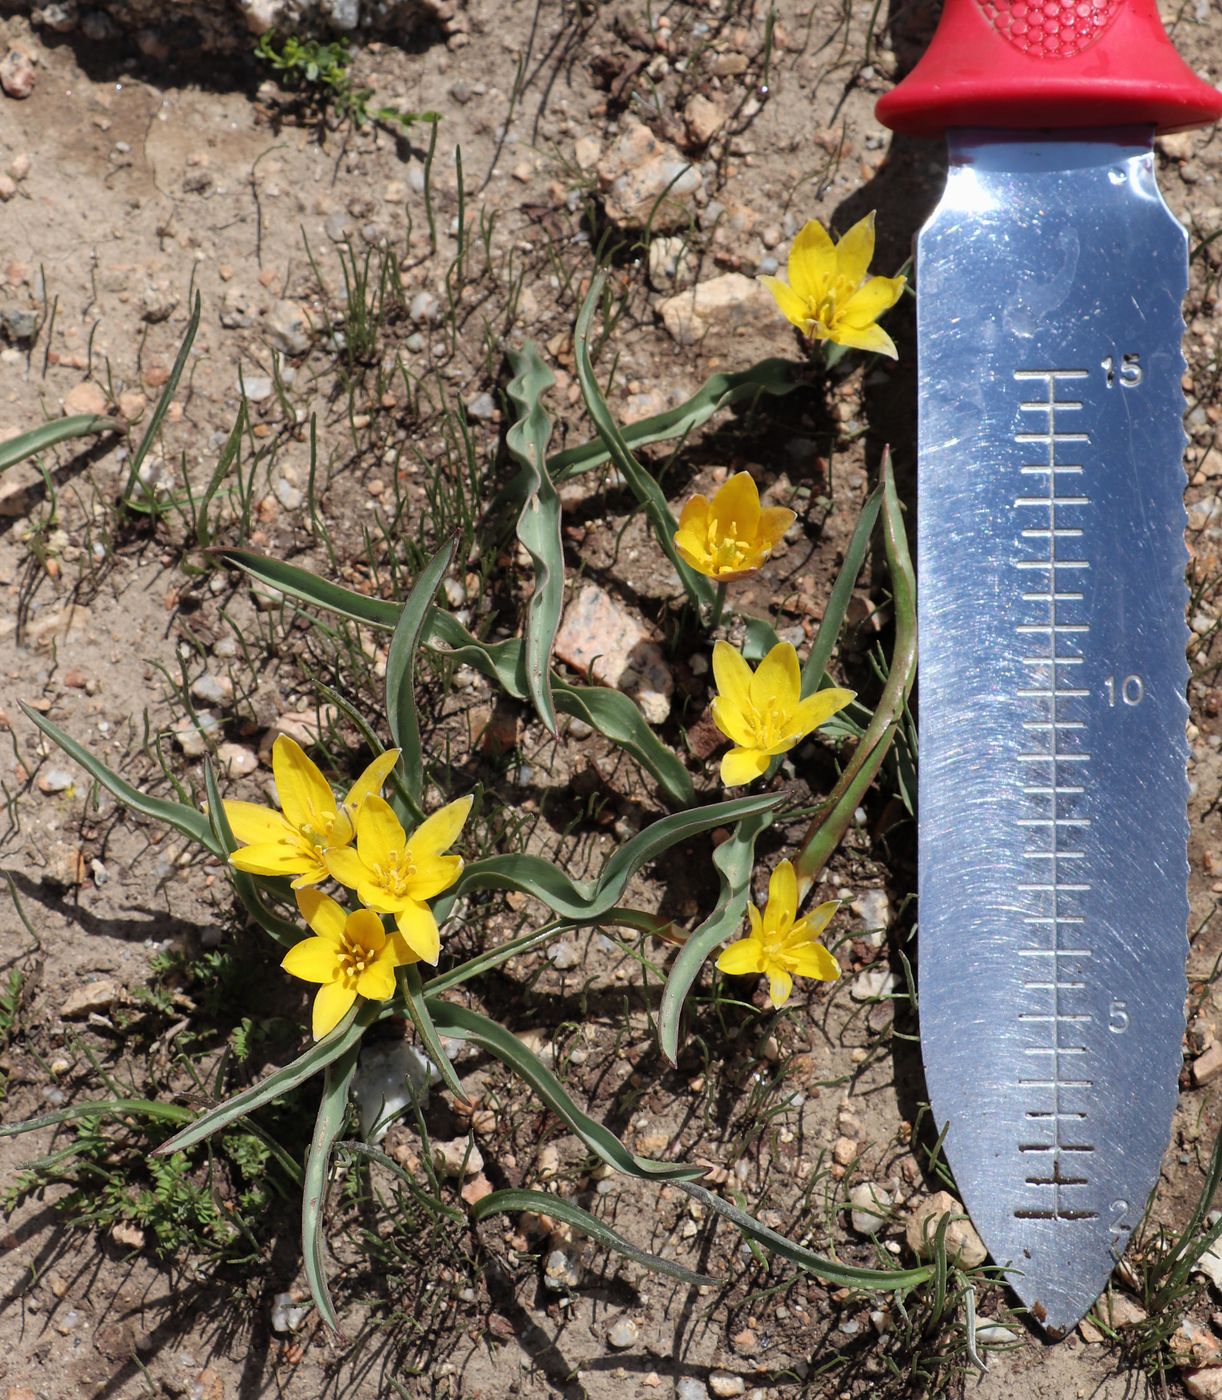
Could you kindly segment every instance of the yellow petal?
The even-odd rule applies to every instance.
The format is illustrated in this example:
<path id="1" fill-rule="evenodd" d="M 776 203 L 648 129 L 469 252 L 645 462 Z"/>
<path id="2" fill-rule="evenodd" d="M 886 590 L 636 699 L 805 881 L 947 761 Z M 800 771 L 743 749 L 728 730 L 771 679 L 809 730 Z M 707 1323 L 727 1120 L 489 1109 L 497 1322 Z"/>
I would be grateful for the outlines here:
<path id="1" fill-rule="evenodd" d="M 397 928 L 408 949 L 421 960 L 436 965 L 440 951 L 440 936 L 436 919 L 427 905 L 408 902 L 396 914 Z"/>
<path id="2" fill-rule="evenodd" d="M 787 1001 L 792 991 L 793 981 L 789 973 L 775 966 L 768 971 L 770 997 L 772 1004 L 775 1008 L 781 1008 Z"/>
<path id="3" fill-rule="evenodd" d="M 762 509 L 758 528 L 758 534 L 761 541 L 771 551 L 781 540 L 796 518 L 796 513 L 788 508 L 771 506 Z"/>
<path id="4" fill-rule="evenodd" d="M 798 893 L 796 876 L 793 865 L 787 859 L 780 862 L 770 877 L 767 905 L 764 920 L 766 927 L 775 928 L 796 918 Z"/>
<path id="5" fill-rule="evenodd" d="M 459 879 L 464 863 L 460 856 L 413 856 L 416 870 L 409 883 L 410 894 L 413 899 L 423 901 L 433 898 L 452 886 Z"/>
<path id="6" fill-rule="evenodd" d="M 836 273 L 854 288 L 865 279 L 875 249 L 875 213 L 872 211 L 846 232 L 836 245 Z"/>
<path id="7" fill-rule="evenodd" d="M 357 993 L 340 982 L 331 982 L 321 987 L 314 1000 L 312 1016 L 312 1032 L 315 1039 L 321 1039 L 340 1023 L 356 1001 Z"/>
<path id="8" fill-rule="evenodd" d="M 759 909 L 753 905 L 748 905 L 747 910 L 751 937 L 758 940 L 762 938 L 763 922 Z"/>
<path id="9" fill-rule="evenodd" d="M 764 968 L 762 944 L 752 936 L 737 941 L 724 948 L 716 960 L 716 968 L 730 975 L 747 975 L 761 973 Z"/>
<path id="10" fill-rule="evenodd" d="M 686 501 L 681 511 L 678 524 L 680 530 L 694 532 L 703 537 L 707 529 L 710 507 L 709 500 L 700 494 L 696 494 Z"/>
<path id="11" fill-rule="evenodd" d="M 711 503 L 711 513 L 718 528 L 719 536 L 749 543 L 757 537 L 760 515 L 760 502 L 758 488 L 750 473 L 745 471 L 734 474 L 716 493 Z"/>
<path id="12" fill-rule="evenodd" d="M 406 845 L 406 837 L 401 824 L 387 802 L 377 794 L 371 794 L 361 805 L 357 818 L 356 829 L 357 848 L 361 862 L 368 868 L 386 867 L 397 863 L 403 855 Z"/>
<path id="13" fill-rule="evenodd" d="M 315 861 L 314 852 L 305 850 L 300 846 L 292 846 L 285 842 L 277 842 L 242 847 L 230 855 L 229 862 L 234 868 L 252 874 L 272 876 L 297 875 L 313 869 Z"/>
<path id="14" fill-rule="evenodd" d="M 717 695 L 710 704 L 710 712 L 714 722 L 723 735 L 736 745 L 743 747 L 752 747 L 755 739 L 755 731 L 745 715 L 722 697 Z"/>
<path id="15" fill-rule="evenodd" d="M 390 749 L 381 754 L 368 765 L 349 791 L 343 804 L 351 810 L 357 810 L 368 796 L 380 793 L 399 756 L 399 749 Z"/>
<path id="16" fill-rule="evenodd" d="M 822 981 L 835 981 L 841 976 L 841 970 L 834 956 L 822 944 L 811 942 L 787 954 L 786 959 L 793 972 L 797 975 L 811 978 Z"/>
<path id="17" fill-rule="evenodd" d="M 807 924 L 812 938 L 820 936 L 840 907 L 841 900 L 832 900 L 819 904 L 804 917 Z"/>
<path id="18" fill-rule="evenodd" d="M 289 950 L 281 962 L 281 967 L 292 975 L 309 982 L 329 984 L 341 977 L 341 970 L 336 943 L 324 937 L 306 937 Z"/>
<path id="19" fill-rule="evenodd" d="M 376 913 L 367 908 L 360 908 L 347 915 L 343 934 L 349 942 L 357 945 L 366 950 L 379 953 L 387 946 L 387 935 L 382 921 Z"/>
<path id="20" fill-rule="evenodd" d="M 891 337 L 879 326 L 875 324 L 861 330 L 857 330 L 847 326 L 838 326 L 825 336 L 836 343 L 849 347 L 878 353 L 894 359 L 898 359 L 898 351 Z"/>
<path id="21" fill-rule="evenodd" d="M 839 267 L 836 250 L 828 233 L 818 221 L 807 221 L 794 240 L 788 259 L 789 282 L 795 294 L 805 302 L 819 302 Z"/>
<path id="22" fill-rule="evenodd" d="M 332 878 L 348 888 L 356 889 L 361 882 L 369 880 L 369 873 L 356 851 L 349 847 L 327 849 L 324 856 L 326 867 Z"/>
<path id="23" fill-rule="evenodd" d="M 316 935 L 329 941 L 337 947 L 343 938 L 348 914 L 339 903 L 315 889 L 305 888 L 296 891 L 296 902 L 303 919 Z"/>
<path id="24" fill-rule="evenodd" d="M 716 562 L 708 549 L 704 537 L 698 536 L 694 531 L 678 530 L 673 538 L 675 548 L 683 561 L 698 572 L 710 577 L 717 577 Z"/>
<path id="25" fill-rule="evenodd" d="M 328 878 L 329 874 L 321 851 L 316 851 L 315 856 L 310 868 L 297 875 L 291 882 L 291 887 L 295 892 L 316 886 L 325 882 Z"/>
<path id="26" fill-rule="evenodd" d="M 800 702 L 796 709 L 792 728 L 803 737 L 817 728 L 850 703 L 855 697 L 855 692 L 835 687 L 829 687 L 816 692 Z"/>
<path id="27" fill-rule="evenodd" d="M 865 329 L 882 314 L 896 304 L 902 294 L 906 279 L 902 277 L 891 278 L 872 277 L 841 307 L 836 318 L 836 327 L 846 326 L 856 329 Z"/>
<path id="28" fill-rule="evenodd" d="M 800 691 L 800 669 L 795 648 L 788 642 L 779 642 L 764 657 L 751 680 L 750 699 L 758 711 L 765 712 L 771 703 L 783 714 L 792 714 L 798 707 Z"/>
<path id="29" fill-rule="evenodd" d="M 723 756 L 720 767 L 721 782 L 725 786 L 730 787 L 748 784 L 764 774 L 767 770 L 770 760 L 768 755 L 759 750 L 735 747 Z"/>
<path id="30" fill-rule="evenodd" d="M 750 702 L 750 690 L 752 675 L 749 664 L 738 650 L 725 641 L 718 641 L 714 647 L 712 662 L 713 673 L 718 695 L 724 707 L 728 706 L 741 713 L 745 711 Z"/>
<path id="31" fill-rule="evenodd" d="M 235 839 L 244 844 L 265 844 L 296 836 L 295 829 L 280 812 L 260 804 L 235 800 L 223 802 L 224 811 Z"/>
<path id="32" fill-rule="evenodd" d="M 380 958 L 366 969 L 357 979 L 356 989 L 360 995 L 370 1000 L 383 1001 L 391 997 L 395 990 L 395 965 L 389 949 L 386 957 Z"/>
<path id="33" fill-rule="evenodd" d="M 410 965 L 420 962 L 419 957 L 408 945 L 402 934 L 396 930 L 391 935 L 392 960 L 396 966 Z"/>
<path id="34" fill-rule="evenodd" d="M 325 778 L 296 742 L 285 734 L 275 740 L 272 752 L 272 766 L 281 807 L 289 822 L 298 827 L 309 826 L 320 832 L 336 812 L 335 798 Z"/>
<path id="35" fill-rule="evenodd" d="M 469 795 L 449 803 L 426 819 L 412 834 L 407 843 L 407 851 L 411 858 L 419 862 L 422 857 L 441 855 L 447 851 L 460 834 L 470 812 L 474 797 Z"/>
<path id="36" fill-rule="evenodd" d="M 786 319 L 801 331 L 808 334 L 811 317 L 810 307 L 794 289 L 773 276 L 761 276 L 757 278 L 769 289 Z"/>

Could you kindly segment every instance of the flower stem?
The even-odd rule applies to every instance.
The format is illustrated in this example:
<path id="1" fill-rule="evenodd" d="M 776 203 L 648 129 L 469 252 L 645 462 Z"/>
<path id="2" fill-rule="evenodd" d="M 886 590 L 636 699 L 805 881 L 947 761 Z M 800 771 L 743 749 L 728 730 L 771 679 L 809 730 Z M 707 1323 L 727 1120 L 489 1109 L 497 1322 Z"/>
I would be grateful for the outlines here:
<path id="1" fill-rule="evenodd" d="M 712 606 L 709 621 L 709 631 L 717 630 L 721 622 L 725 605 L 728 587 L 727 583 L 718 583 L 716 593 Z"/>

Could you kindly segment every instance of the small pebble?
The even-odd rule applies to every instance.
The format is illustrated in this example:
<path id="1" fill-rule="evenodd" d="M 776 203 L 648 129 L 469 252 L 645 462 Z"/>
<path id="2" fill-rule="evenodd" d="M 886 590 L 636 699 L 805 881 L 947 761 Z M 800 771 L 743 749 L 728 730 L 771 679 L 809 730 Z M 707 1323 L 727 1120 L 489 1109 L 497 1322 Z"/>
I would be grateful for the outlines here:
<path id="1" fill-rule="evenodd" d="M 478 420 L 490 420 L 496 411 L 495 401 L 490 393 L 483 392 L 467 403 L 466 410 L 469 417 Z"/>
<path id="2" fill-rule="evenodd" d="M 37 785 L 40 791 L 46 795 L 56 794 L 69 790 L 74 784 L 73 775 L 67 771 L 59 768 L 50 768 L 39 776 Z"/>
<path id="3" fill-rule="evenodd" d="M 710 1375 L 709 1386 L 713 1396 L 720 1397 L 737 1397 L 744 1395 L 746 1387 L 744 1379 L 740 1376 L 726 1373 L 715 1372 Z"/>
<path id="4" fill-rule="evenodd" d="M 29 97 L 35 85 L 36 77 L 33 61 L 29 55 L 17 48 L 10 48 L 0 63 L 0 86 L 6 95 L 15 99 L 24 99 Z"/>
<path id="5" fill-rule="evenodd" d="M 232 701 L 234 690 L 233 684 L 228 676 L 218 676 L 205 672 L 192 683 L 190 689 L 191 697 L 205 704 L 220 706 L 225 706 Z"/>
<path id="6" fill-rule="evenodd" d="M 636 1345 L 639 1338 L 639 1328 L 635 1321 L 627 1317 L 621 1317 L 615 1321 L 607 1331 L 607 1340 L 609 1345 L 617 1349 L 625 1349 Z"/>
<path id="7" fill-rule="evenodd" d="M 549 946 L 546 953 L 547 959 L 556 970 L 563 971 L 572 970 L 580 961 L 578 952 L 574 945 L 566 941 L 560 941 Z"/>

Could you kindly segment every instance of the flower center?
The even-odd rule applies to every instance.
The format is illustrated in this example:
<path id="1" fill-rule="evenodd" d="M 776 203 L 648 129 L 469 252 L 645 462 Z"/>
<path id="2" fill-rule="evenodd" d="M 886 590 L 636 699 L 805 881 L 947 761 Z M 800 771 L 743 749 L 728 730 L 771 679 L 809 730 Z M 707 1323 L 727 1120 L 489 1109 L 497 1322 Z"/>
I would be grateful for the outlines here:
<path id="1" fill-rule="evenodd" d="M 706 543 L 709 554 L 719 569 L 732 569 L 744 564 L 748 554 L 748 548 L 742 538 L 736 521 L 731 520 L 727 534 L 720 536 L 717 521 L 709 520 Z"/>
<path id="2" fill-rule="evenodd" d="M 393 896 L 400 897 L 409 894 L 409 887 L 416 874 L 416 867 L 409 854 L 405 851 L 402 853 L 392 852 L 385 864 L 373 865 L 372 870 L 377 884 Z"/>
<path id="3" fill-rule="evenodd" d="M 345 935 L 341 940 L 339 958 L 341 974 L 347 983 L 359 978 L 377 960 L 378 954 L 376 950 L 366 947 Z"/>
<path id="4" fill-rule="evenodd" d="M 322 814 L 315 823 L 305 823 L 298 828 L 299 832 L 311 845 L 321 849 L 329 845 L 335 819 L 333 815 Z"/>
<path id="5" fill-rule="evenodd" d="M 748 701 L 746 716 L 755 736 L 756 748 L 765 749 L 787 737 L 787 725 L 791 717 L 790 707 L 782 705 L 776 698 L 770 697 L 762 708 Z"/>

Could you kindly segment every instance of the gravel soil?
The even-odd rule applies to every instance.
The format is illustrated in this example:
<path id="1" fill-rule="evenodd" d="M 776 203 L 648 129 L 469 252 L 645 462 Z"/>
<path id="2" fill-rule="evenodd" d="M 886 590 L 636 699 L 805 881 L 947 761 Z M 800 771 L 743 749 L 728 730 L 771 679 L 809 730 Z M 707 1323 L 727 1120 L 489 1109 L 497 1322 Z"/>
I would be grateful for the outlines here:
<path id="1" fill-rule="evenodd" d="M 753 276 L 774 270 L 807 217 L 843 229 L 876 209 L 879 273 L 897 271 L 941 188 L 941 147 L 890 136 L 872 108 L 928 42 L 936 8 L 799 1 L 663 4 L 472 2 L 442 7 L 403 43 L 354 46 L 353 73 L 374 107 L 441 114 L 438 126 L 343 123 L 275 84 L 244 42 L 222 57 L 195 54 L 149 28 L 90 27 L 84 4 L 39 27 L 23 13 L 1 19 L 0 196 L 0 441 L 68 413 L 108 413 L 114 431 L 64 444 L 0 475 L 0 863 L 14 897 L 0 896 L 1 976 L 20 980 L 0 1019 L 5 1123 L 94 1098 L 141 1097 L 198 1106 L 218 1069 L 245 1083 L 300 1050 L 307 1002 L 261 934 L 241 926 L 224 873 L 152 823 L 126 812 L 37 732 L 18 706 L 33 706 L 146 791 L 202 797 L 202 754 L 214 753 L 227 794 L 264 799 L 275 733 L 356 753 L 361 740 L 340 716 L 319 725 L 320 679 L 377 719 L 386 637 L 324 634 L 201 553 L 201 543 L 247 544 L 369 593 L 401 597 L 426 551 L 457 529 L 464 550 L 445 595 L 475 625 L 513 626 L 531 586 L 523 555 L 485 506 L 508 477 L 504 349 L 532 339 L 553 368 L 554 447 L 592 437 L 575 377 L 572 324 L 601 250 L 612 275 L 597 371 L 622 422 L 679 404 L 711 374 L 800 351 Z M 1087 1333 L 1050 1346 L 985 1282 L 976 1309 L 1011 1330 L 977 1382 L 963 1352 L 963 1317 L 903 1328 L 882 1299 L 838 1290 L 753 1253 L 678 1190 L 600 1176 L 563 1126 L 492 1062 L 466 1050 L 455 1061 L 476 1113 L 435 1091 L 425 1118 L 434 1141 L 475 1141 L 484 1163 L 463 1189 L 542 1186 L 582 1202 L 636 1244 L 717 1277 L 692 1289 L 567 1237 L 557 1222 L 515 1215 L 443 1228 L 381 1178 L 376 1206 L 347 1166 L 334 1181 L 327 1243 L 343 1339 L 277 1297 L 306 1298 L 292 1183 L 269 1167 L 251 1245 L 164 1249 L 152 1223 L 106 1214 L 107 1191 L 151 1188 L 141 1123 L 121 1122 L 93 1177 L 21 1190 L 25 1165 L 74 1142 L 72 1127 L 0 1140 L 0 1186 L 10 1191 L 0 1244 L 0 1392 L 13 1400 L 95 1397 L 536 1396 L 1136 1396 L 1149 1385 L 1130 1347 Z M 781 1015 L 698 988 L 678 1068 L 665 1064 L 653 1033 L 665 947 L 577 933 L 472 988 L 477 1003 L 551 1059 L 573 1096 L 642 1155 L 697 1160 L 763 1222 L 850 1263 L 909 1262 L 908 1210 L 938 1188 L 924 1144 L 923 1085 L 904 968 L 914 955 L 914 835 L 892 780 L 882 781 L 827 872 L 822 896 L 845 901 L 831 937 L 846 975 L 831 988 L 804 982 Z M 1204 131 L 1160 142 L 1160 186 L 1194 240 L 1186 341 L 1193 608 L 1190 1025 L 1181 1098 L 1152 1220 L 1182 1225 L 1195 1203 L 1220 1117 L 1219 1013 L 1222 692 L 1215 688 L 1222 460 L 1216 308 L 1222 253 L 1222 134 Z M 887 318 L 900 360 L 848 358 L 795 393 L 643 454 L 675 503 L 743 468 L 800 519 L 766 569 L 735 596 L 802 648 L 811 638 L 886 443 L 910 499 L 916 421 L 912 300 Z M 529 846 L 585 877 L 665 805 L 648 777 L 578 725 L 555 738 L 471 671 L 422 667 L 422 712 L 440 789 L 452 796 L 482 784 L 481 850 Z M 709 797 L 718 792 L 709 736 L 707 642 L 682 623 L 674 578 L 614 474 L 578 476 L 562 495 L 570 590 L 595 585 L 660 649 L 670 690 L 659 726 Z M 869 655 L 892 636 L 885 571 L 866 565 L 833 669 L 870 700 L 879 692 Z M 633 902 L 691 923 L 714 896 L 707 836 L 633 881 Z M 459 914 L 447 948 L 465 956 L 543 922 L 540 908 L 514 895 Z M 193 348 L 129 507 L 119 505 L 144 428 L 172 372 L 197 296 L 202 313 Z M 1217 82 L 1222 22 L 1205 3 L 1170 14 L 1183 57 Z M 835 781 L 835 750 L 813 742 L 784 782 L 813 802 Z M 876 1240 L 851 1226 L 847 1193 L 865 1184 L 887 1193 L 893 1211 Z M 268 1131 L 299 1153 L 313 1117 L 311 1089 L 268 1117 Z M 238 1216 L 249 1184 L 230 1162 L 208 1175 L 202 1197 Z M 202 534 L 199 508 L 243 404 L 248 418 Z M 1212 1341 L 1217 1300 L 1202 1286 L 1180 1306 Z M 371 268 L 369 334 L 363 341 L 351 289 Z M 798 818 L 760 848 L 769 865 L 802 835 Z M 410 1165 L 416 1135 L 398 1126 L 386 1146 Z M 677 294 L 709 283 L 699 314 L 675 309 Z M 647 184 L 673 158 L 700 175 Z"/>

